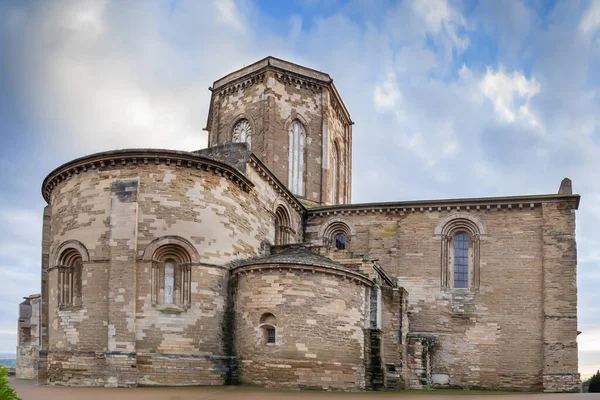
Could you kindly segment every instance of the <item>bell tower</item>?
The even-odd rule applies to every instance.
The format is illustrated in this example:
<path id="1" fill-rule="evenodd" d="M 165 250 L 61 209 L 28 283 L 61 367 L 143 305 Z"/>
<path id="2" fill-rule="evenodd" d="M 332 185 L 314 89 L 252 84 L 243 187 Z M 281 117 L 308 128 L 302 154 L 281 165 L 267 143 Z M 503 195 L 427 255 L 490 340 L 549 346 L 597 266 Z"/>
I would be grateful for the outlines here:
<path id="1" fill-rule="evenodd" d="M 253 64 L 231 73 L 216 81 L 210 89 L 212 93 L 207 125 L 209 147 L 235 142 L 247 142 L 251 149 L 285 186 L 308 207 L 331 204 L 346 204 L 351 202 L 352 140 L 352 120 L 331 78 L 328 74 L 272 57 L 268 57 Z"/>

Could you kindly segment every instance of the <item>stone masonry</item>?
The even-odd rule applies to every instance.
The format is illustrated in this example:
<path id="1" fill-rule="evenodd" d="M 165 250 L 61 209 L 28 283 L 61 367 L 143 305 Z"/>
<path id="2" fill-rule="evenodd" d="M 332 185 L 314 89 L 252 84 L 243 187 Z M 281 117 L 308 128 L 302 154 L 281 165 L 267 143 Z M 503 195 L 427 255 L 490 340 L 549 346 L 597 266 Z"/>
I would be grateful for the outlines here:
<path id="1" fill-rule="evenodd" d="M 577 315 L 575 215 L 580 199 L 566 178 L 557 194 L 361 204 L 351 204 L 352 121 L 329 74 L 270 57 L 214 81 L 207 124 L 209 148 L 191 152 L 156 149 L 127 149 L 94 154 L 70 161 L 51 172 L 41 185 L 45 201 L 41 265 L 41 295 L 28 296 L 20 307 L 17 375 L 53 385 L 101 386 L 206 385 L 243 384 L 271 387 L 354 390 L 398 390 L 442 387 L 577 392 L 580 384 L 577 368 Z"/>

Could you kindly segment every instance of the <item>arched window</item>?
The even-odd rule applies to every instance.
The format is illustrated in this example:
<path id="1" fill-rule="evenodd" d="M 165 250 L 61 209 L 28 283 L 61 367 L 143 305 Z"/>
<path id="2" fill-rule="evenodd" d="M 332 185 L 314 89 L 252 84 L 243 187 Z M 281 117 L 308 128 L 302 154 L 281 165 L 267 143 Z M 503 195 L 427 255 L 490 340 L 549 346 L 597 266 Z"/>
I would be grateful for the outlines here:
<path id="1" fill-rule="evenodd" d="M 264 313 L 261 317 L 259 323 L 259 328 L 261 332 L 261 341 L 263 345 L 272 345 L 276 344 L 276 319 L 274 315 L 270 313 Z"/>
<path id="2" fill-rule="evenodd" d="M 275 241 L 274 241 L 276 245 L 283 245 L 288 244 L 289 240 L 289 233 L 291 229 L 290 225 L 290 219 L 289 214 L 285 208 L 281 205 L 277 207 L 275 214 Z"/>
<path id="3" fill-rule="evenodd" d="M 58 283 L 59 287 L 58 292 L 58 298 L 59 308 L 77 307 L 82 305 L 82 276 L 83 262 L 81 254 L 75 248 L 68 248 L 60 256 L 58 268 Z"/>
<path id="4" fill-rule="evenodd" d="M 188 307 L 191 303 L 191 260 L 190 256 L 184 248 L 175 244 L 166 244 L 156 249 L 152 257 L 152 302 L 156 305 L 160 305 L 182 307 Z"/>
<path id="5" fill-rule="evenodd" d="M 347 250 L 350 243 L 350 239 L 356 233 L 353 226 L 349 220 L 338 218 L 336 218 L 329 221 L 322 226 L 319 233 L 322 238 L 323 245 L 330 247 L 334 247 L 338 250 Z"/>
<path id="6" fill-rule="evenodd" d="M 303 179 L 304 171 L 304 153 L 305 133 L 303 128 L 299 121 L 295 121 L 290 125 L 289 132 L 289 154 L 288 177 L 288 184 L 291 192 L 297 195 L 303 195 L 304 191 Z"/>
<path id="7" fill-rule="evenodd" d="M 338 204 L 338 200 L 339 172 L 339 165 L 338 167 L 339 159 L 339 153 L 337 144 L 335 144 L 333 149 L 332 160 L 332 204 Z"/>
<path id="8" fill-rule="evenodd" d="M 469 237 L 463 232 L 455 233 L 454 240 L 454 288 L 468 288 L 469 266 Z"/>
<path id="9" fill-rule="evenodd" d="M 251 142 L 252 129 L 250 124 L 247 119 L 240 119 L 236 124 L 233 130 L 232 141 L 234 143 L 240 143 L 247 142 L 250 148 Z"/>
<path id="10" fill-rule="evenodd" d="M 434 233 L 441 241 L 441 287 L 449 289 L 461 289 L 478 290 L 480 283 L 480 237 L 487 235 L 486 227 L 479 218 L 469 213 L 462 212 L 449 215 L 438 223 Z"/>

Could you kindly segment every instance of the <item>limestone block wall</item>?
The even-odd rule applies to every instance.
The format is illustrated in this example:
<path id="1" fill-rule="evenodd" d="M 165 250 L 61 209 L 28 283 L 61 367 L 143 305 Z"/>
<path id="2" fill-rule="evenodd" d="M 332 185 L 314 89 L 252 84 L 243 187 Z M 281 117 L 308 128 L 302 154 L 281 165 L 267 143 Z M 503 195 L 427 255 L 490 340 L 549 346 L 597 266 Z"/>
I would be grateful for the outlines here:
<path id="1" fill-rule="evenodd" d="M 39 358 L 39 353 L 41 346 L 41 296 L 38 294 L 26 297 L 24 302 L 19 305 L 18 344 L 16 354 L 16 377 L 20 379 L 37 379 L 37 365 Z"/>
<path id="2" fill-rule="evenodd" d="M 223 384 L 227 372 L 226 353 L 224 346 L 224 315 L 226 310 L 228 274 L 227 268 L 198 264 L 191 267 L 192 286 L 190 306 L 186 309 L 177 311 L 161 309 L 160 305 L 154 305 L 151 296 L 151 283 L 150 274 L 152 262 L 139 262 L 138 267 L 138 282 L 136 308 L 136 346 L 138 378 L 137 383 L 141 385 L 214 385 Z"/>
<path id="3" fill-rule="evenodd" d="M 407 361 L 407 337 L 409 330 L 409 325 L 407 309 L 408 303 L 408 292 L 402 288 L 397 288 L 386 286 L 381 286 L 381 306 L 382 310 L 381 320 L 382 324 L 381 329 L 382 364 L 384 370 L 385 386 L 390 389 L 401 389 L 408 388 L 404 379 L 406 372 L 405 370 Z"/>
<path id="4" fill-rule="evenodd" d="M 365 330 L 368 317 L 368 286 L 341 274 L 336 275 L 326 272 L 312 272 L 310 266 L 294 265 L 271 265 L 254 269 L 247 267 L 235 269 L 232 281 L 234 298 L 235 354 L 238 358 L 238 373 L 241 383 L 271 387 L 338 389 L 356 389 L 365 387 Z M 274 344 L 265 343 L 264 333 L 261 328 L 261 318 L 267 312 L 275 317 L 276 339 Z"/>
<path id="5" fill-rule="evenodd" d="M 578 371 L 577 334 L 577 292 L 576 283 L 577 255 L 575 235 L 575 211 L 569 203 L 549 203 L 542 206 L 543 222 L 542 228 L 544 253 L 543 274 L 544 289 L 543 350 L 544 359 L 543 372 L 544 391 L 551 392 L 580 392 L 580 377 Z"/>
<path id="6" fill-rule="evenodd" d="M 351 203 L 352 146 L 352 126 L 342 111 L 340 105 L 331 91 L 324 91 L 324 119 L 323 132 L 324 140 L 323 165 L 325 180 L 323 191 L 323 202 L 327 204 L 347 204 Z M 338 149 L 338 194 L 337 199 L 333 198 L 334 169 L 333 164 L 333 152 L 336 145 Z"/>
<path id="7" fill-rule="evenodd" d="M 564 309 L 565 318 L 544 318 L 544 305 L 548 297 L 546 288 L 556 285 L 545 280 L 546 243 L 560 240 L 558 235 L 543 236 L 545 226 L 542 203 L 509 206 L 505 204 L 476 207 L 405 207 L 377 209 L 343 213 L 343 218 L 354 225 L 357 234 L 352 238 L 352 251 L 379 259 L 379 264 L 409 292 L 410 332 L 432 333 L 437 336 L 432 362 L 432 374 L 449 375 L 448 386 L 495 388 L 513 388 L 543 390 L 542 373 L 545 355 L 553 346 L 544 345 L 546 328 L 555 321 L 569 321 L 558 325 L 568 331 L 565 335 L 569 357 L 577 356 L 574 344 L 576 319 L 573 300 L 576 295 L 574 273 L 575 256 L 570 235 L 554 247 L 559 249 L 554 263 L 567 271 L 553 277 L 553 283 L 561 276 L 565 281 L 559 288 L 565 295 L 551 294 Z M 473 214 L 486 225 L 488 233 L 480 238 L 480 283 L 478 289 L 470 290 L 441 288 L 441 242 L 433 232 L 442 219 L 457 212 Z M 310 242 L 320 243 L 319 232 L 323 224 L 333 218 L 339 218 L 341 212 L 325 214 L 317 210 L 309 210 L 307 232 Z M 570 357 L 560 373 L 577 372 Z M 554 212 L 555 225 L 570 220 Z M 566 207 L 573 199 L 566 199 L 562 204 Z M 561 335 L 559 328 L 554 334 Z"/>
<path id="8" fill-rule="evenodd" d="M 125 386 L 140 384 L 212 384 L 224 382 L 227 365 L 223 345 L 223 322 L 227 293 L 227 267 L 231 261 L 259 255 L 263 247 L 274 240 L 274 210 L 280 204 L 288 209 L 292 226 L 291 242 L 303 240 L 301 208 L 282 193 L 274 182 L 258 172 L 258 166 L 246 168 L 247 175 L 256 182 L 256 186 L 238 171 L 190 153 L 146 150 L 105 153 L 78 160 L 51 175 L 44 188 L 50 204 L 49 272 L 47 277 L 49 334 L 48 339 L 48 379 L 51 384 Z M 158 309 L 151 299 L 153 259 L 156 243 L 164 239 L 185 243 L 185 252 L 190 254 L 191 288 L 188 306 L 174 313 Z M 81 305 L 59 309 L 59 260 L 64 249 L 75 246 L 82 255 Z M 189 367 L 189 376 L 174 373 L 183 363 Z"/>

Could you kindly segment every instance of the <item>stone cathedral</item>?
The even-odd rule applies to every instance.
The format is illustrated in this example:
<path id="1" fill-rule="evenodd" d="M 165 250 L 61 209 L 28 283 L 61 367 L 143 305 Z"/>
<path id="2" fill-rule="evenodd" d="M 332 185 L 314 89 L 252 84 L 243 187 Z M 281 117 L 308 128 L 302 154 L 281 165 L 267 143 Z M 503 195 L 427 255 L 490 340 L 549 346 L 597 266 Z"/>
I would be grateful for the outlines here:
<path id="1" fill-rule="evenodd" d="M 90 386 L 215 385 L 243 384 L 270 387 L 351 390 L 396 390 L 446 387 L 546 391 L 578 391 L 576 255 L 575 215 L 581 196 L 572 193 L 571 181 L 564 179 L 557 194 L 352 204 L 352 120 L 330 75 L 269 56 L 214 82 L 207 122 L 208 148 L 191 152 L 160 149 L 126 149 L 93 154 L 67 162 L 50 173 L 41 186 L 47 205 L 44 210 L 41 261 L 41 294 L 26 297 L 19 309 L 18 375 L 53 385 Z"/>

